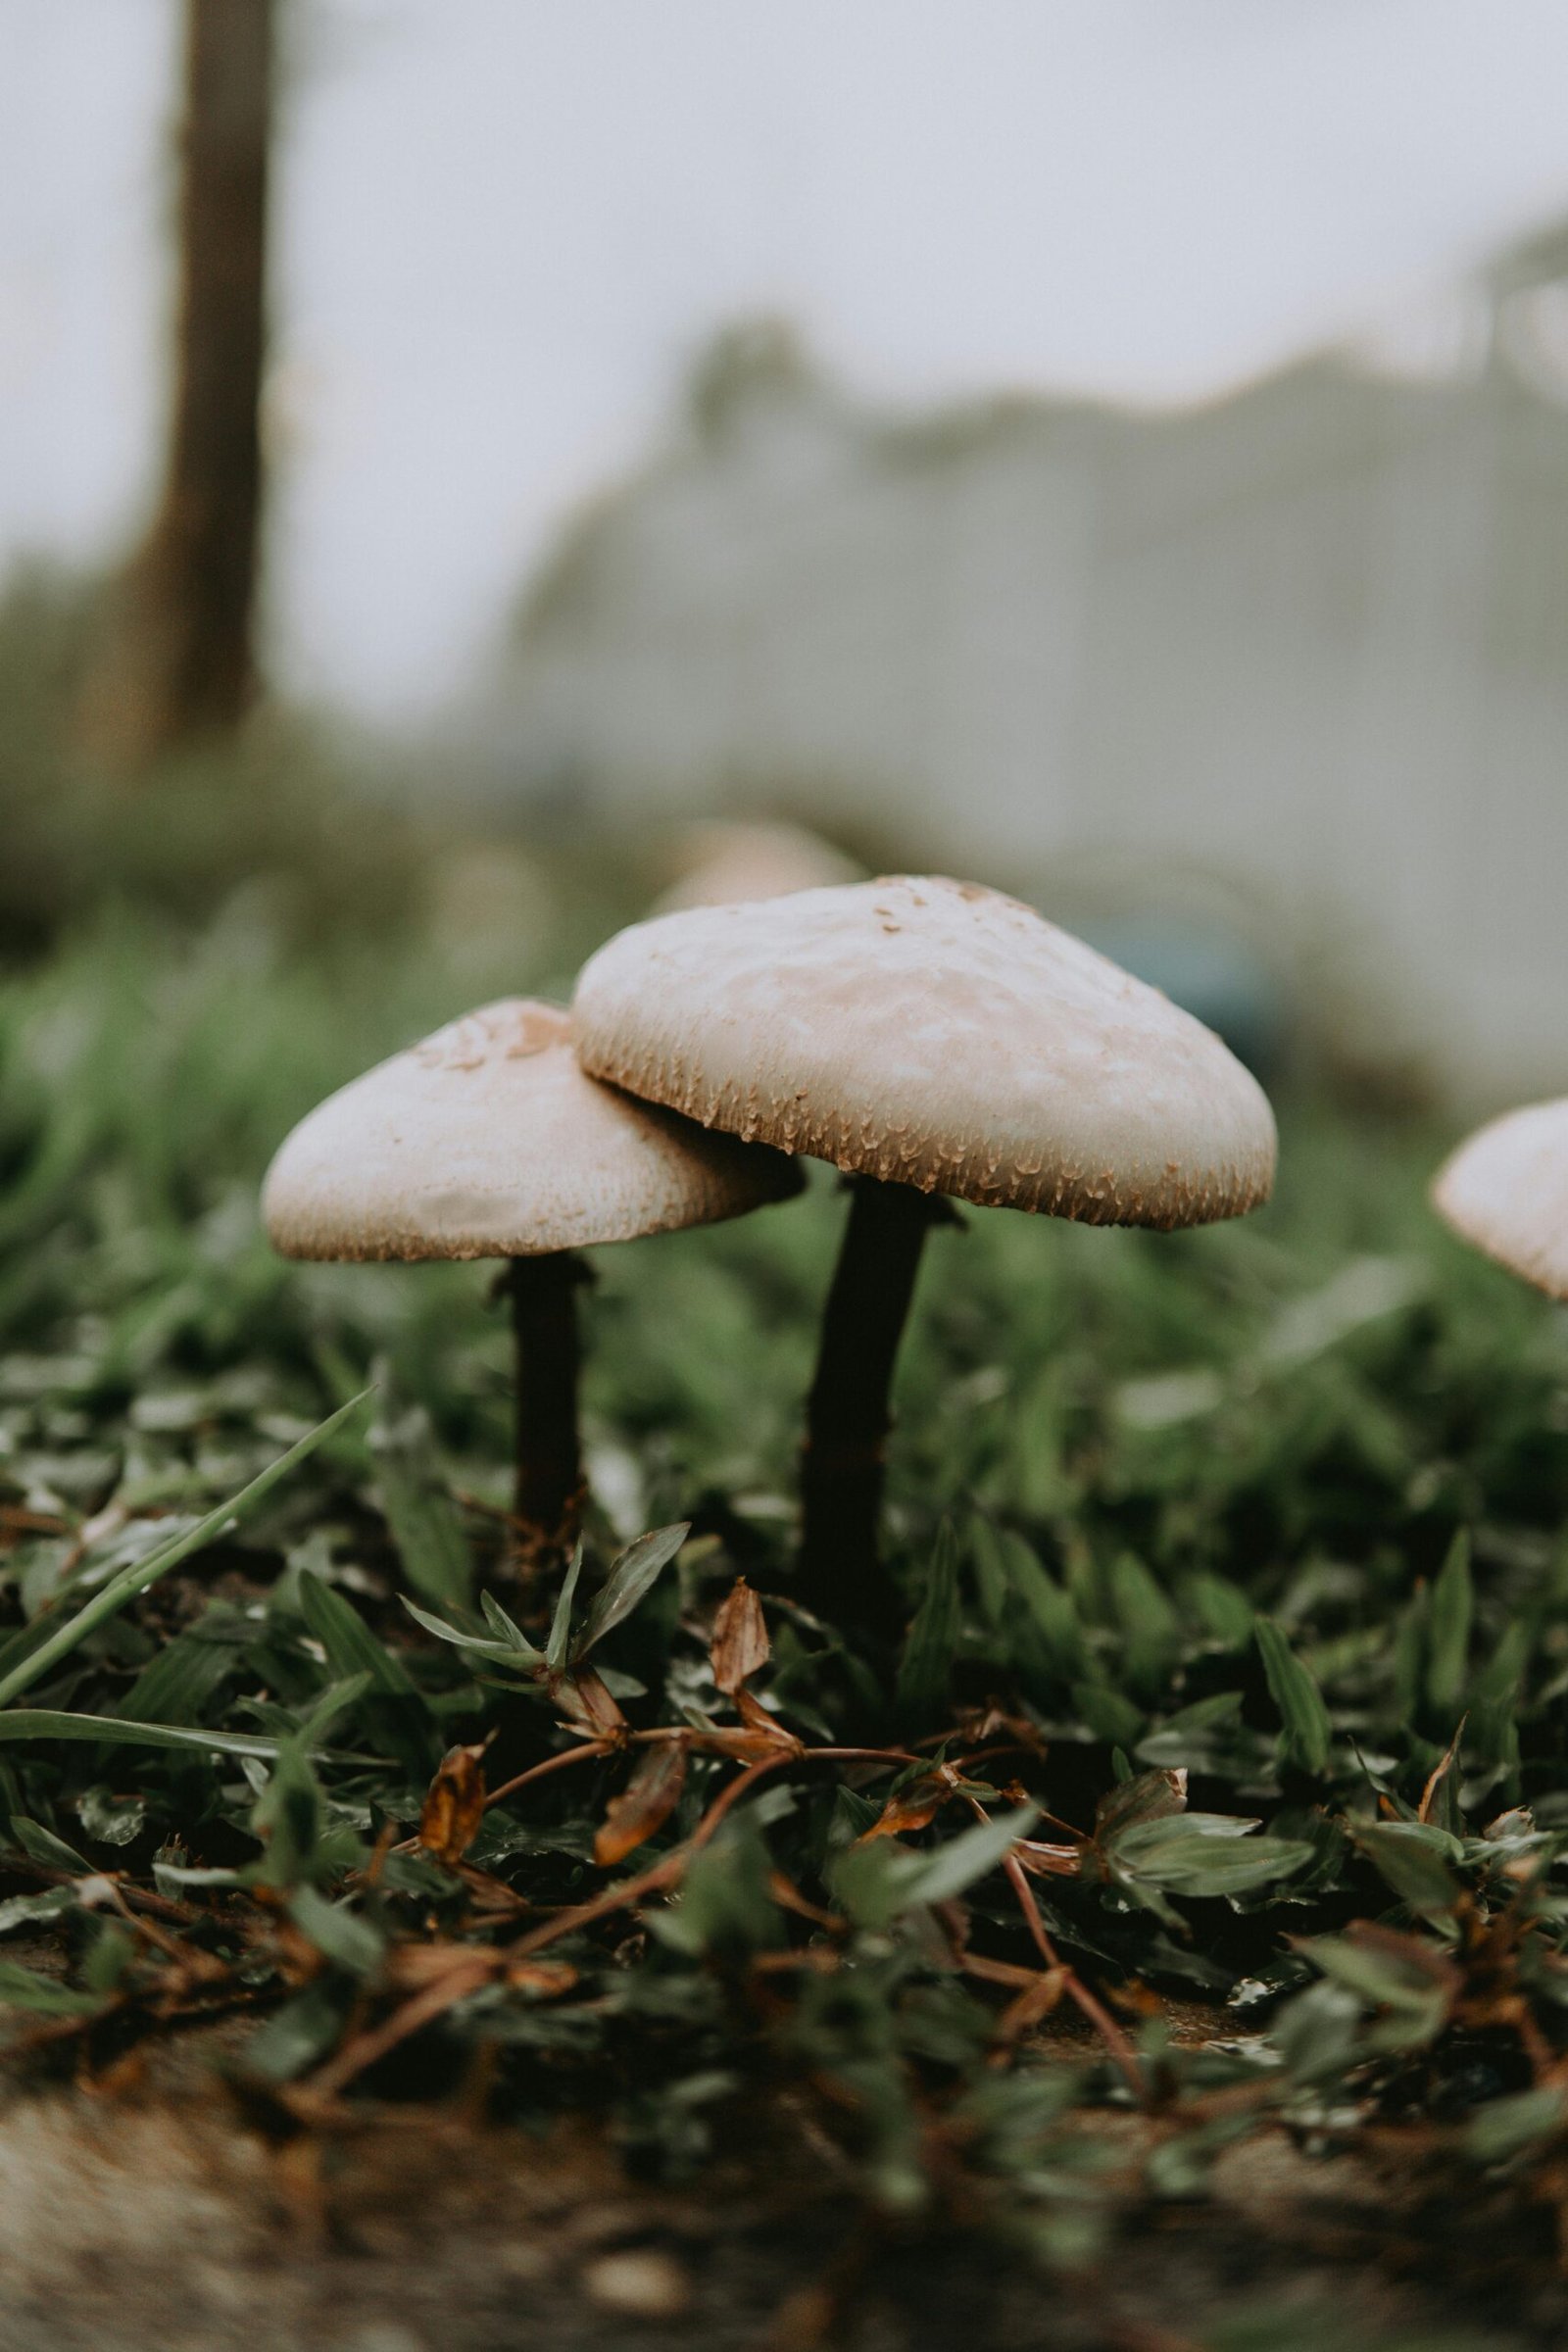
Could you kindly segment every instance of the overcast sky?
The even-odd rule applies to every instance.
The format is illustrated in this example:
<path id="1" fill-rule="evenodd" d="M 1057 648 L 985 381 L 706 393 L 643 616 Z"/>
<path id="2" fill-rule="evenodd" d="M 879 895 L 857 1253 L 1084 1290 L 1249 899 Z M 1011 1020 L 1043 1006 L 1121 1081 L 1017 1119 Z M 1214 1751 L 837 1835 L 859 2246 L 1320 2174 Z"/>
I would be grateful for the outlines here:
<path id="1" fill-rule="evenodd" d="M 274 663 L 289 684 L 381 717 L 416 712 L 453 688 L 483 651 L 501 606 L 576 498 L 635 457 L 667 410 L 693 346 L 737 313 L 790 312 L 835 370 L 875 396 L 910 403 L 1003 385 L 1072 386 L 1142 401 L 1197 397 L 1400 306 L 1568 203 L 1568 9 L 1563 0 L 289 0 L 294 19 L 278 182 L 273 407 L 283 425 L 269 588 Z M 0 0 L 0 569 L 28 550 L 95 560 L 132 530 L 150 488 L 159 439 L 176 0 Z"/>

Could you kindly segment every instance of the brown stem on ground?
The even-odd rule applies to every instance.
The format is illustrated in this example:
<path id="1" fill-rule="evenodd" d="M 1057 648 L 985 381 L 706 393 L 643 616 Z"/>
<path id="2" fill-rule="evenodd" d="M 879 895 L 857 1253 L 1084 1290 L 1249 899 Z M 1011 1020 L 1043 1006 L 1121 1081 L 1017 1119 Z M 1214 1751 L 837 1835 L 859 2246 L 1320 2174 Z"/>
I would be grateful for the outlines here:
<path id="1" fill-rule="evenodd" d="M 514 1504 L 518 1571 L 530 1577 L 560 1566 L 569 1554 L 578 1533 L 585 1494 L 580 1455 L 577 1410 L 579 1355 L 575 1296 L 578 1286 L 589 1278 L 586 1266 L 571 1252 L 513 1258 L 503 1279 L 510 1296 L 515 1348 L 515 1477 Z"/>
<path id="2" fill-rule="evenodd" d="M 810 1609 L 829 1620 L 887 1635 L 897 1631 L 897 1598 L 880 1570 L 879 1534 L 893 1371 L 926 1235 L 934 1224 L 954 1221 L 956 1214 L 943 1198 L 865 1176 L 848 1180 L 853 1201 L 825 1309 L 816 1370 L 809 1396 L 802 1469 L 803 1526 L 798 1595 Z"/>

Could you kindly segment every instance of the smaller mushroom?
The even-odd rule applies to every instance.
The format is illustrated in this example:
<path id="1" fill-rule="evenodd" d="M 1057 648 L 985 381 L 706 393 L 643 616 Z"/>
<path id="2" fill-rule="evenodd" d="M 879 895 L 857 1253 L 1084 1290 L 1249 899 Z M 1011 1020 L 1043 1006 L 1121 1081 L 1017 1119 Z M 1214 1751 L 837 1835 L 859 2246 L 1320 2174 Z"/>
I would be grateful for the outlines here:
<path id="1" fill-rule="evenodd" d="M 1568 1299 L 1568 1098 L 1512 1110 L 1484 1126 L 1458 1147 L 1441 1169 L 1432 1187 L 1432 1200 L 1440 1215 L 1462 1238 L 1532 1285 L 1558 1299 Z"/>
<path id="2" fill-rule="evenodd" d="M 584 1075 L 573 1052 L 570 1015 L 555 1004 L 517 998 L 471 1012 L 352 1082 L 313 1110 L 282 1143 L 265 1181 L 262 1214 L 272 1245 L 286 1257 L 350 1261 L 505 1258 L 516 1348 L 516 1462 L 514 1506 L 520 1566 L 532 1570 L 561 1559 L 574 1542 L 583 1500 L 577 1411 L 578 1344 L 574 1294 L 585 1273 L 577 1250 L 731 1218 L 800 1191 L 800 1171 L 781 1153 L 717 1135 Z"/>

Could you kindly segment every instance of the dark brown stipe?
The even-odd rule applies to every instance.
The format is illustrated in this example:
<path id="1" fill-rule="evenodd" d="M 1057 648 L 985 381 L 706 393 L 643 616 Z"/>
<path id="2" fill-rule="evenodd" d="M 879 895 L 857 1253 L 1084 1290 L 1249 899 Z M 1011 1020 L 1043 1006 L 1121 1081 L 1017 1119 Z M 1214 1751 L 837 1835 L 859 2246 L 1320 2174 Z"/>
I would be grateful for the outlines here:
<path id="1" fill-rule="evenodd" d="M 808 1400 L 802 1472 L 803 1525 L 798 1596 L 825 1619 L 891 1636 L 899 1629 L 896 1596 L 880 1568 L 879 1533 L 893 1373 L 926 1235 L 934 1224 L 956 1222 L 956 1212 L 943 1197 L 858 1175 L 848 1180 L 852 1205 L 824 1314 L 816 1370 Z"/>
<path id="2" fill-rule="evenodd" d="M 514 1501 L 517 1572 L 529 1578 L 561 1566 L 576 1541 L 584 1499 L 577 1414 L 579 1353 L 576 1309 L 576 1289 L 591 1276 L 582 1260 L 569 1251 L 513 1258 L 503 1279 L 510 1296 L 515 1349 L 515 1478 Z"/>

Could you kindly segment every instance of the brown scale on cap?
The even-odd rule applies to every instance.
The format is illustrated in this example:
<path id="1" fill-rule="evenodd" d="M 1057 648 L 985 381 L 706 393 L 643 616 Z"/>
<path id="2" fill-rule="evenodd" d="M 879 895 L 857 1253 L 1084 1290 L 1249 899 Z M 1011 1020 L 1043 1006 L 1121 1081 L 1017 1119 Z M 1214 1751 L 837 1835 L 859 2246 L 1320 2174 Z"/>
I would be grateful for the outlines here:
<path id="1" fill-rule="evenodd" d="M 1523 1107 L 1490 1122 L 1460 1146 L 1441 1170 L 1432 1188 L 1437 1210 L 1461 1237 L 1529 1283 L 1559 1299 L 1568 1299 L 1568 1098 Z"/>
<path id="2" fill-rule="evenodd" d="M 601 949 L 580 976 L 573 1008 L 580 1058 L 594 1074 L 711 1127 L 921 1191 L 1093 1222 L 1172 1228 L 1240 1215 L 1268 1198 L 1277 1139 L 1263 1093 L 1222 1043 L 1192 1016 L 1017 901 L 982 887 L 938 877 L 885 877 L 872 883 L 813 891 L 745 907 L 698 907 L 634 926 Z"/>
<path id="3" fill-rule="evenodd" d="M 481 1007 L 354 1081 L 308 1115 L 281 1146 L 267 1179 L 262 1206 L 269 1235 L 279 1251 L 295 1257 L 365 1260 L 537 1256 L 721 1220 L 799 1191 L 800 1173 L 776 1153 L 754 1152 L 584 1076 L 573 1051 L 570 1015 L 560 1006 L 517 998 Z"/>

